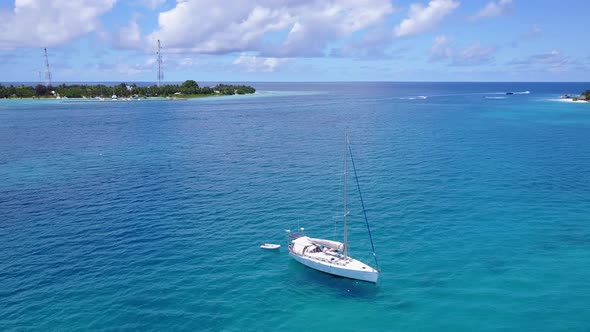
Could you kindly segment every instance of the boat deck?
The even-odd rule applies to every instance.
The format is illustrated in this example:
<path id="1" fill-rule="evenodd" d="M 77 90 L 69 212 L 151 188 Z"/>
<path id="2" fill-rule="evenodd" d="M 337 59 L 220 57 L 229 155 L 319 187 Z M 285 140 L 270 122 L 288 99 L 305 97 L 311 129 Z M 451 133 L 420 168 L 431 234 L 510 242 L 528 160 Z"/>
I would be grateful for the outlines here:
<path id="1" fill-rule="evenodd" d="M 304 256 L 320 261 L 337 265 L 345 266 L 350 263 L 351 263 L 352 259 L 350 257 L 346 259 L 343 255 L 338 253 L 338 252 L 326 250 L 322 251 L 317 251 L 311 250 L 313 251 L 306 251 Z"/>
<path id="2" fill-rule="evenodd" d="M 348 269 L 360 271 L 375 271 L 373 268 L 355 259 L 348 257 L 344 258 L 343 255 L 333 251 L 320 251 L 318 252 L 306 252 L 303 256 L 325 263 L 339 266 L 344 267 Z"/>
<path id="3" fill-rule="evenodd" d="M 360 261 L 349 257 L 345 257 L 343 254 L 336 250 L 315 245 L 310 242 L 308 237 L 301 236 L 291 242 L 294 244 L 296 243 L 305 247 L 301 252 L 294 252 L 291 244 L 289 250 L 295 255 L 315 261 L 323 265 L 336 267 L 348 270 L 372 272 L 377 272 L 375 269 Z"/>

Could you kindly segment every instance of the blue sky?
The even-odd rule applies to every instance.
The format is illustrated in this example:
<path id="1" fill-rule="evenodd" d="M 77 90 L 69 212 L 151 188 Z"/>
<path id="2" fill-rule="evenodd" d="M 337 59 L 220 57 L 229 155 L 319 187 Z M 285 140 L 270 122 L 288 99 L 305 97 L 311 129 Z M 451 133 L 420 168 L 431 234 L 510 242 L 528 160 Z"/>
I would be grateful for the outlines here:
<path id="1" fill-rule="evenodd" d="M 401 1 L 393 0 L 261 0 L 257 1 L 161 0 L 0 0 L 0 81 L 44 81 L 43 46 L 48 48 L 53 81 L 61 82 L 84 81 L 155 81 L 157 76 L 156 43 L 159 38 L 163 46 L 165 81 L 193 79 L 200 81 L 590 81 L 590 45 L 587 38 L 590 14 L 590 1 L 462 0 Z"/>

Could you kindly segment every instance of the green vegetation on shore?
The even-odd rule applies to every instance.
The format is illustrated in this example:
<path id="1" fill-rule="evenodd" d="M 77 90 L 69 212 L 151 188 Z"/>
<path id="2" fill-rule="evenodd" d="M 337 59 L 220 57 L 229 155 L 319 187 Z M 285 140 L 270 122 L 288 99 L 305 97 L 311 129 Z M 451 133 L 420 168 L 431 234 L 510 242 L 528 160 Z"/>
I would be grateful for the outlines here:
<path id="1" fill-rule="evenodd" d="M 569 94 L 564 97 L 566 98 L 571 98 L 572 101 L 583 101 L 590 102 L 590 90 L 586 90 L 578 96 L 573 96 L 572 98 Z"/>
<path id="2" fill-rule="evenodd" d="M 200 87 L 195 80 L 188 80 L 180 85 L 164 85 L 159 87 L 155 85 L 147 87 L 140 87 L 135 84 L 129 84 L 123 83 L 113 86 L 109 86 L 101 84 L 97 85 L 69 85 L 63 84 L 53 87 L 39 84 L 34 87 L 22 85 L 20 86 L 2 86 L 0 83 L 0 98 L 54 98 L 58 96 L 70 98 L 90 98 L 99 97 L 110 98 L 113 94 L 119 97 L 125 98 L 134 96 L 143 97 L 177 97 L 192 98 L 219 95 L 249 94 L 255 92 L 254 87 L 243 85 L 233 85 L 219 84 L 213 87 Z"/>

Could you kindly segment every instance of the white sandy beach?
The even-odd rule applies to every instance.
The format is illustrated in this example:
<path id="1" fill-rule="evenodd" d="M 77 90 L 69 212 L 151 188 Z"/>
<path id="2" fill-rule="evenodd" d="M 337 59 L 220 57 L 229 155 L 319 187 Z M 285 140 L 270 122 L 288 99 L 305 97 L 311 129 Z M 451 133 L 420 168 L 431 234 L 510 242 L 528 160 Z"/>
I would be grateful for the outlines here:
<path id="1" fill-rule="evenodd" d="M 571 98 L 557 98 L 553 99 L 548 99 L 551 101 L 563 102 L 572 103 L 586 103 L 590 104 L 588 101 L 582 100 L 575 100 L 575 101 Z"/>

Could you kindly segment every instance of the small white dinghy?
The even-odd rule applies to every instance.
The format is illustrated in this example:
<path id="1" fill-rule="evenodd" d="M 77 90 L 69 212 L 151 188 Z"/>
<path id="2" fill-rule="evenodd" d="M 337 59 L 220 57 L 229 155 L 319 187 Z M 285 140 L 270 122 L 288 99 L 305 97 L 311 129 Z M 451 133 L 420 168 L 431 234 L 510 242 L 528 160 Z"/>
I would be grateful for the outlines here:
<path id="1" fill-rule="evenodd" d="M 275 250 L 273 249 L 278 249 L 282 246 L 280 244 L 276 244 L 264 243 L 260 246 L 260 248 L 264 249 Z"/>

